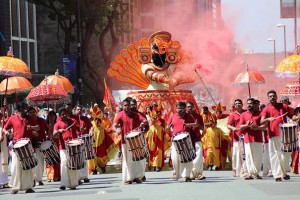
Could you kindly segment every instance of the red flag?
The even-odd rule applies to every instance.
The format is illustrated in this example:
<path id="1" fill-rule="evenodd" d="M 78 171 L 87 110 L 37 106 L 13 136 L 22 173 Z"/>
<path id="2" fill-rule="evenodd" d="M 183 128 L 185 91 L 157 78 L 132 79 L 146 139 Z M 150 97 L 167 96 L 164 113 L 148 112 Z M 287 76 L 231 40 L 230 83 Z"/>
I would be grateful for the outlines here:
<path id="1" fill-rule="evenodd" d="M 115 112 L 116 110 L 116 104 L 111 92 L 106 83 L 106 81 L 104 78 L 104 88 L 105 86 L 104 91 L 105 89 L 104 93 L 105 91 L 104 95 L 103 102 L 109 110 Z"/>

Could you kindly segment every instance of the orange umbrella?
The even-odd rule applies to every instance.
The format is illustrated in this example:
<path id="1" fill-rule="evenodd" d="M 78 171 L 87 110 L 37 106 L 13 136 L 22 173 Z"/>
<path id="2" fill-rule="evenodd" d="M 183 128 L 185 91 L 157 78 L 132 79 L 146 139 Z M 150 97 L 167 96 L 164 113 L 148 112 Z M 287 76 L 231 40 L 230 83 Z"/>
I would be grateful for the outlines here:
<path id="1" fill-rule="evenodd" d="M 275 72 L 275 76 L 278 77 L 299 77 L 300 69 L 300 55 L 296 54 L 297 55 L 293 55 L 289 56 L 281 61 L 277 67 L 276 66 Z"/>
<path id="2" fill-rule="evenodd" d="M 53 103 L 62 103 L 68 101 L 69 101 L 69 97 L 65 90 L 60 86 L 58 85 L 48 84 L 46 85 L 40 85 L 31 90 L 27 97 L 26 98 L 29 104 L 34 104 Z"/>
<path id="3" fill-rule="evenodd" d="M 70 81 L 65 77 L 60 75 L 59 74 L 58 69 L 55 73 L 55 75 L 51 75 L 46 77 L 40 84 L 41 85 L 51 84 L 55 85 L 59 85 L 64 88 L 64 90 L 68 93 L 74 93 L 74 88 Z"/>
<path id="4" fill-rule="evenodd" d="M 249 97 L 251 97 L 250 84 L 260 84 L 265 83 L 265 80 L 263 76 L 259 73 L 255 71 L 248 71 L 248 65 L 247 67 L 247 71 L 239 73 L 235 79 L 234 83 L 232 83 L 236 86 L 244 85 L 248 85 Z"/>
<path id="5" fill-rule="evenodd" d="M 31 78 L 31 74 L 30 70 L 26 64 L 21 60 L 17 58 L 14 58 L 12 53 L 11 48 L 10 49 L 7 54 L 7 56 L 0 56 L 0 75 L 8 77 L 11 76 L 20 76 L 28 78 Z"/>
<path id="6" fill-rule="evenodd" d="M 300 81 L 298 80 L 296 81 L 289 82 L 286 86 L 285 84 L 285 87 L 280 91 L 280 95 L 293 96 L 295 96 L 300 95 Z"/>
<path id="7" fill-rule="evenodd" d="M 1 82 L 0 85 L 0 94 L 2 94 L 2 96 L 5 92 L 5 90 L 7 94 L 9 94 L 21 92 L 25 92 L 31 90 L 33 87 L 31 83 L 25 78 L 23 77 L 17 76 L 15 77 L 10 77 L 9 76 L 8 81 L 6 79 Z M 7 84 L 8 82 L 8 86 Z"/>

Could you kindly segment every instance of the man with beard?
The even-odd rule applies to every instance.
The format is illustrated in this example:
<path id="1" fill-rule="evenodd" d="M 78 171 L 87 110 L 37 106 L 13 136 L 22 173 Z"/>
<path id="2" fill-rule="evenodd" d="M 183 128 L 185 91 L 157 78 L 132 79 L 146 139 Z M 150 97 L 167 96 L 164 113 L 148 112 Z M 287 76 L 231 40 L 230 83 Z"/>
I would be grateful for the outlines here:
<path id="1" fill-rule="evenodd" d="M 139 113 L 136 109 L 135 103 L 130 104 L 132 99 L 126 98 L 123 102 L 123 111 L 119 112 L 116 117 L 114 121 L 113 128 L 119 134 L 121 134 L 122 150 L 122 155 L 123 157 L 122 162 L 122 166 L 123 182 L 126 184 L 131 184 L 134 182 L 141 183 L 145 173 L 145 158 L 140 160 L 133 161 L 133 157 L 132 153 L 129 149 L 125 142 L 125 136 L 129 134 L 130 132 L 139 128 L 143 130 L 148 123 L 145 116 Z"/>
<path id="2" fill-rule="evenodd" d="M 191 178 L 193 179 L 202 180 L 206 178 L 206 177 L 202 175 L 203 171 L 203 147 L 201 142 L 202 134 L 204 129 L 204 125 L 203 120 L 201 116 L 195 112 L 194 103 L 192 102 L 187 102 L 187 112 L 191 115 L 194 120 L 194 123 L 193 130 L 195 138 L 191 139 L 194 141 L 194 145 L 196 152 L 196 157 L 193 161 L 193 166 Z"/>
<path id="3" fill-rule="evenodd" d="M 233 176 L 236 177 L 241 176 L 245 171 L 243 163 L 242 153 L 241 150 L 243 146 L 243 142 L 239 137 L 239 123 L 241 114 L 246 111 L 243 108 L 243 103 L 241 99 L 235 99 L 234 102 L 234 107 L 235 111 L 234 112 L 230 114 L 227 125 L 228 129 L 230 129 L 230 135 L 233 143 L 232 152 L 232 164 Z"/>
<path id="4" fill-rule="evenodd" d="M 190 134 L 186 137 L 193 138 L 195 137 L 194 133 L 192 129 L 194 122 L 194 120 L 190 114 L 186 113 L 186 103 L 184 102 L 178 102 L 176 105 L 176 109 L 177 113 L 173 114 L 168 120 L 167 130 L 171 130 L 173 139 L 171 150 L 171 157 L 173 165 L 174 170 L 174 174 L 173 174 L 175 179 L 178 180 L 179 177 L 185 178 L 186 183 L 187 182 L 191 182 L 192 181 L 190 176 L 192 171 L 193 165 L 193 161 L 183 162 L 181 155 L 176 150 L 176 144 L 173 137 L 186 133 Z M 192 152 L 187 152 L 187 154 L 192 154 Z M 192 145 L 191 148 L 195 148 Z M 189 143 L 188 140 L 187 143 Z"/>
<path id="5" fill-rule="evenodd" d="M 285 164 L 282 158 L 282 154 L 289 154 L 289 152 L 281 152 L 281 141 L 280 124 L 287 123 L 287 117 L 292 118 L 297 121 L 300 117 L 294 116 L 294 109 L 285 104 L 277 102 L 277 96 L 276 91 L 272 90 L 267 93 L 269 103 L 263 110 L 261 114 L 261 124 L 267 124 L 269 137 L 269 153 L 270 157 L 272 174 L 276 181 L 289 180 L 290 176 L 286 174 L 285 167 L 284 169 Z"/>
<path id="6" fill-rule="evenodd" d="M 251 98 L 247 98 L 247 111 L 242 113 L 240 117 L 240 130 L 239 135 L 244 134 L 245 152 L 245 160 L 247 168 L 248 176 L 244 180 L 249 180 L 254 178 L 259 179 L 263 179 L 259 175 L 260 169 L 262 165 L 263 145 L 263 136 L 261 131 L 265 129 L 265 125 L 261 125 L 260 122 L 261 117 L 257 105 L 255 105 L 255 99 Z"/>

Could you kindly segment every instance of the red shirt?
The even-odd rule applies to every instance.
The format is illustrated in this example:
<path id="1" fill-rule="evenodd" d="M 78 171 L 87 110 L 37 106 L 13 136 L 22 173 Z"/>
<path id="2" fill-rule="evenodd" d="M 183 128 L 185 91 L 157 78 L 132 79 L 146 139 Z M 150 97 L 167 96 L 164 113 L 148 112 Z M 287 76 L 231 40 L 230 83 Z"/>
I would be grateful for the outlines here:
<path id="1" fill-rule="evenodd" d="M 42 118 L 38 117 L 37 120 L 40 127 L 39 135 L 38 137 L 39 141 L 42 141 L 46 139 L 46 136 L 49 129 L 47 122 L 47 121 Z"/>
<path id="2" fill-rule="evenodd" d="M 59 150 L 65 149 L 65 142 L 73 139 L 77 138 L 76 129 L 75 125 L 71 126 L 73 127 L 67 129 L 65 132 L 60 134 L 59 139 Z M 56 131 L 60 129 L 65 129 L 69 126 L 72 125 L 75 121 L 72 120 L 68 118 L 68 119 L 67 123 L 61 120 L 55 123 L 54 127 L 54 131 Z"/>
<path id="3" fill-rule="evenodd" d="M 121 140 L 123 145 L 125 143 L 124 136 L 128 134 L 128 133 L 134 129 L 138 128 L 142 122 L 146 120 L 146 118 L 141 114 L 136 112 L 132 114 L 132 116 L 127 115 L 125 112 L 126 111 L 122 111 L 118 113 L 114 121 L 115 124 L 121 125 L 122 129 L 122 134 L 121 132 L 122 138 Z"/>
<path id="4" fill-rule="evenodd" d="M 168 121 L 168 125 L 171 125 L 173 129 L 172 134 L 172 136 L 174 136 L 181 133 L 182 132 L 189 132 L 191 135 L 191 139 L 194 138 L 195 138 L 194 134 L 191 128 L 187 128 L 185 125 L 185 123 L 194 123 L 194 121 L 193 117 L 189 114 L 186 113 L 184 117 L 179 116 L 179 115 L 177 112 L 170 117 Z"/>
<path id="5" fill-rule="evenodd" d="M 231 113 L 228 118 L 228 122 L 227 124 L 234 127 L 239 128 L 239 123 L 241 114 L 239 112 L 235 111 L 236 112 Z M 240 131 L 234 132 L 231 130 L 230 129 L 230 134 L 229 134 L 231 137 L 233 142 L 235 142 L 239 141 L 239 134 L 238 132 Z M 242 113 L 246 111 L 244 110 L 243 110 Z"/>
<path id="6" fill-rule="evenodd" d="M 31 141 L 32 137 L 31 130 L 27 130 L 27 125 L 35 125 L 33 119 L 26 115 L 24 118 L 22 118 L 17 114 L 15 114 L 10 117 L 4 126 L 4 129 L 8 130 L 9 129 L 13 128 L 13 143 L 22 138 L 29 138 Z"/>
<path id="7" fill-rule="evenodd" d="M 201 126 L 205 126 L 204 125 L 203 121 L 202 116 L 201 116 L 198 114 L 194 112 L 192 113 L 190 113 L 190 114 L 194 121 L 195 123 L 197 120 L 197 124 L 198 122 Z M 193 130 L 195 138 L 192 139 L 196 142 L 197 142 L 201 141 L 201 137 L 202 137 L 200 132 L 200 128 L 199 127 L 195 127 L 194 129 L 193 127 Z"/>
<path id="8" fill-rule="evenodd" d="M 256 142 L 263 142 L 263 134 L 261 130 L 253 130 L 250 128 L 246 128 L 246 129 L 238 133 L 239 134 L 244 134 L 244 141 L 245 143 Z M 252 114 L 250 111 L 246 111 L 241 114 L 240 119 L 239 126 L 244 125 L 246 124 L 248 120 L 252 121 L 253 123 L 253 125 L 259 126 L 261 125 L 260 122 L 261 119 L 259 111 Z"/>
<path id="9" fill-rule="evenodd" d="M 290 107 L 285 104 L 281 103 L 277 103 L 274 107 L 272 104 L 267 105 L 263 110 L 261 113 L 261 116 L 266 118 L 273 117 L 278 117 L 280 118 L 273 121 L 269 122 L 268 126 L 268 130 L 269 138 L 275 137 L 276 136 L 280 136 L 280 129 L 279 125 L 287 122 L 287 116 L 291 119 L 294 114 L 294 109 Z M 286 113 L 289 113 L 281 118 L 280 116 Z"/>

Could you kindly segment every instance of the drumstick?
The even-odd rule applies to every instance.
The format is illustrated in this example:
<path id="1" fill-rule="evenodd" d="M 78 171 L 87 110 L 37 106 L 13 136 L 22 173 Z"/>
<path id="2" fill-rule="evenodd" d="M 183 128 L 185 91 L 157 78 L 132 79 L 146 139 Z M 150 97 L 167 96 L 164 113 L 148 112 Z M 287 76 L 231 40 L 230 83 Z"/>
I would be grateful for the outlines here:
<path id="1" fill-rule="evenodd" d="M 63 130 L 66 130 L 70 128 L 75 125 L 76 122 L 75 122 L 69 126 Z"/>
<path id="2" fill-rule="evenodd" d="M 288 114 L 288 112 L 287 112 L 284 114 L 279 116 L 274 119 L 275 120 L 284 116 Z"/>

